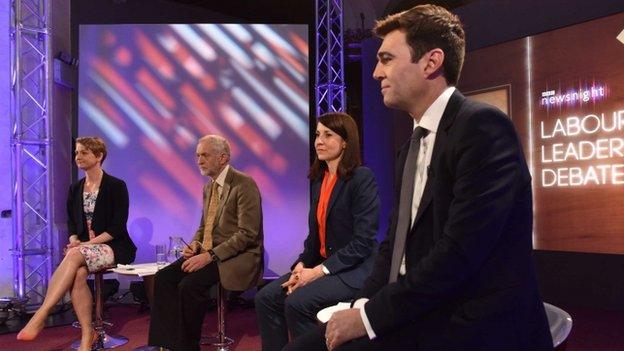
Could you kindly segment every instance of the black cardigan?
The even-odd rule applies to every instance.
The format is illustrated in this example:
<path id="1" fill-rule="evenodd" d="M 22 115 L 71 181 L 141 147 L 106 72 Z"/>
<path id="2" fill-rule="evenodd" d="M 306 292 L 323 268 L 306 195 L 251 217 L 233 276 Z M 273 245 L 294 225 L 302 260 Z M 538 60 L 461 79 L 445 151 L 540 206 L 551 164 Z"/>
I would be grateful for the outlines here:
<path id="1" fill-rule="evenodd" d="M 125 264 L 131 263 L 135 260 L 136 248 L 127 231 L 126 223 L 128 218 L 129 198 L 125 182 L 104 172 L 96 201 L 92 222 L 92 228 L 97 235 L 107 231 L 114 239 L 105 243 L 113 249 L 116 263 Z M 69 235 L 77 235 L 80 241 L 85 242 L 89 240 L 87 227 L 83 209 L 83 193 L 85 177 L 70 186 L 67 200 L 68 222 Z"/>

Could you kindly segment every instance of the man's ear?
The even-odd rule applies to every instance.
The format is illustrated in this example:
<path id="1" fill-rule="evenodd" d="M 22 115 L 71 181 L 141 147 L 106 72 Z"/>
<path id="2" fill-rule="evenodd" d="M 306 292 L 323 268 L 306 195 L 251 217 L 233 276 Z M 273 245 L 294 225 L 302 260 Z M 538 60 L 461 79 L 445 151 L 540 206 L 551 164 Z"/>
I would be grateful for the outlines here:
<path id="1" fill-rule="evenodd" d="M 230 156 L 229 156 L 226 154 L 222 154 L 221 157 L 221 164 L 223 165 L 227 164 L 230 160 Z"/>
<path id="2" fill-rule="evenodd" d="M 445 56 L 443 50 L 439 48 L 435 48 L 426 53 L 427 60 L 425 63 L 424 73 L 426 74 L 428 78 L 432 78 L 438 75 L 443 73 L 443 67 Z"/>

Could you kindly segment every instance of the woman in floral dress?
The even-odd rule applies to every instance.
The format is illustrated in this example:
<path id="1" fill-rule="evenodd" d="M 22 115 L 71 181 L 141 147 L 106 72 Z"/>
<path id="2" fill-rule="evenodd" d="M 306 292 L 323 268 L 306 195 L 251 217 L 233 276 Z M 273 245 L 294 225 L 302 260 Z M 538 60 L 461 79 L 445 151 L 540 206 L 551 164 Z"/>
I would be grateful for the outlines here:
<path id="1" fill-rule="evenodd" d="M 102 168 L 102 164 L 106 157 L 106 146 L 103 140 L 97 137 L 85 137 L 76 139 L 75 152 L 76 166 L 85 172 L 85 177 L 70 186 L 67 202 L 69 241 L 65 249 L 65 256 L 54 273 L 48 286 L 46 296 L 41 306 L 17 336 L 18 340 L 28 341 L 35 339 L 44 326 L 45 320 L 52 309 L 68 290 L 71 295 L 72 304 L 81 326 L 90 326 L 92 321 L 92 295 L 86 281 L 89 274 L 113 267 L 118 263 L 127 264 L 135 260 L 136 247 L 129 236 L 126 225 L 129 205 L 128 192 L 125 182 L 106 173 Z M 94 334 L 92 328 L 82 328 L 81 350 L 91 350 Z"/>

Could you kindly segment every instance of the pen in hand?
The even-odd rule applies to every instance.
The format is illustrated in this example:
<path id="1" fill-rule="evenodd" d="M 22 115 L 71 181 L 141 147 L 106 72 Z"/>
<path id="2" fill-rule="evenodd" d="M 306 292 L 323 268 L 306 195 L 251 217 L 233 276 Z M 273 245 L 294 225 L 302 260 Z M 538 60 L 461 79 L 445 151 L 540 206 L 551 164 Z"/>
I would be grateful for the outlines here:
<path id="1" fill-rule="evenodd" d="M 190 245 L 181 237 L 180 236 L 180 240 L 183 241 L 181 242 L 185 244 L 188 249 L 192 251 L 192 249 Z"/>
<path id="2" fill-rule="evenodd" d="M 198 249 L 193 249 L 190 244 L 187 243 L 184 239 L 180 237 L 180 240 L 185 244 L 188 249 L 193 255 L 196 254 L 197 254 Z M 187 256 L 186 258 L 188 258 Z"/>

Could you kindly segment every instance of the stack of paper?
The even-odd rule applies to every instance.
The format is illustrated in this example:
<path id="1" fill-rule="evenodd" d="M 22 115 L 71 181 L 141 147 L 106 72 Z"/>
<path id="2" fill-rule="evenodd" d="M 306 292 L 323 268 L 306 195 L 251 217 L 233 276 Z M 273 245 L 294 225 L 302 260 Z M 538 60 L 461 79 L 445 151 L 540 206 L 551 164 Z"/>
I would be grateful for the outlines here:
<path id="1" fill-rule="evenodd" d="M 143 263 L 145 264 L 124 265 L 120 264 L 115 268 L 111 270 L 119 274 L 136 275 L 140 277 L 157 274 L 155 273 L 159 270 L 165 266 L 160 266 L 155 263 Z"/>

